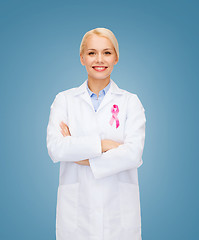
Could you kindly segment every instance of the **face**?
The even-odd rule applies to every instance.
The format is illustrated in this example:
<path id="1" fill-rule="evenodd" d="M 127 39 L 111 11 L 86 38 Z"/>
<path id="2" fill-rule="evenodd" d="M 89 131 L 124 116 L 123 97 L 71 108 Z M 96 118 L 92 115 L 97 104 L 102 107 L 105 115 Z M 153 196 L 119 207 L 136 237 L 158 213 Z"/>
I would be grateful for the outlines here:
<path id="1" fill-rule="evenodd" d="M 105 37 L 101 37 L 96 35 L 92 35 L 87 39 L 85 49 L 83 54 L 84 55 L 80 54 L 80 59 L 81 63 L 85 66 L 88 73 L 88 78 L 95 80 L 97 80 L 110 79 L 110 75 L 112 71 L 114 66 L 118 61 L 116 53 L 112 43 L 109 39 Z"/>

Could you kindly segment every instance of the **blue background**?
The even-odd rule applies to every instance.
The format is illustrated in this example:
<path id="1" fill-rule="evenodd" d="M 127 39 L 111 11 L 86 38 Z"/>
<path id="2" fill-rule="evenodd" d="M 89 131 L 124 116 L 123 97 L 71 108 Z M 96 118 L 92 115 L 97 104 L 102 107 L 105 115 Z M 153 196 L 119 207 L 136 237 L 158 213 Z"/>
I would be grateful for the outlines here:
<path id="1" fill-rule="evenodd" d="M 1 239 L 7 240 L 16 239 L 40 240 L 49 239 L 55 239 L 55 214 L 59 168 L 59 163 L 54 164 L 48 155 L 46 145 L 46 131 L 51 105 L 57 93 L 64 90 L 81 85 L 87 78 L 87 71 L 81 64 L 79 58 L 79 48 L 82 37 L 88 31 L 97 27 L 106 27 L 113 31 L 118 40 L 120 49 L 120 60 L 112 72 L 111 77 L 119 87 L 127 90 L 138 95 L 146 111 L 146 138 L 143 159 L 144 163 L 139 169 L 139 176 L 142 222 L 142 234 L 143 240 L 166 240 L 170 239 L 181 240 L 199 239 L 198 226 L 198 169 L 199 165 L 198 152 L 198 75 L 199 70 L 198 63 L 199 50 L 198 17 L 199 6 L 197 1 L 154 1 L 79 1 L 21 1 L 8 1 L 0 2 L 0 12 L 1 16 L 0 27 L 1 31 L 0 58 L 0 103 L 1 110 L 0 158 L 1 205 L 0 233 Z"/>

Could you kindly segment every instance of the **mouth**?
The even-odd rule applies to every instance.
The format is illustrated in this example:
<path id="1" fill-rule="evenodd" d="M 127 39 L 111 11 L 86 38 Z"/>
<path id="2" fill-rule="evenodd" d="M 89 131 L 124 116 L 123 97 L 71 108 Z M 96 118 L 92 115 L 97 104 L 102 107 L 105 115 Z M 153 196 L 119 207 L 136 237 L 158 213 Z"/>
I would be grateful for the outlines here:
<path id="1" fill-rule="evenodd" d="M 100 72 L 104 71 L 109 67 L 101 66 L 93 66 L 92 68 L 96 71 Z"/>

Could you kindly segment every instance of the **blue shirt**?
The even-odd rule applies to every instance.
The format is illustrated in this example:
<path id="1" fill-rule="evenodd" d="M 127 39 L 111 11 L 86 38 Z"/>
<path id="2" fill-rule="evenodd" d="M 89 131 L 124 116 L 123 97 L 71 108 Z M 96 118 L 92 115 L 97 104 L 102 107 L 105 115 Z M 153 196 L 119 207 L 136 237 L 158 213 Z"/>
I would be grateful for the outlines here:
<path id="1" fill-rule="evenodd" d="M 88 79 L 87 81 L 87 89 L 90 97 L 93 104 L 93 106 L 95 110 L 95 112 L 96 112 L 101 102 L 105 95 L 108 91 L 110 87 L 110 81 L 109 83 L 104 89 L 99 92 L 99 96 L 97 99 L 97 95 L 90 90 L 88 86 Z"/>

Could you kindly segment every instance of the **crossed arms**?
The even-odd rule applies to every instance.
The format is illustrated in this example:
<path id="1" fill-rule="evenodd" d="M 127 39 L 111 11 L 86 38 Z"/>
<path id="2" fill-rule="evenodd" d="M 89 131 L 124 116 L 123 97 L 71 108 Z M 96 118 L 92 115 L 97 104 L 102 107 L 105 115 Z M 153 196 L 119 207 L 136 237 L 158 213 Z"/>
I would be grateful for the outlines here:
<path id="1" fill-rule="evenodd" d="M 67 124 L 68 118 L 66 108 L 67 110 L 67 98 L 62 91 L 56 97 L 51 107 L 49 122 L 47 129 L 47 144 L 48 152 L 53 162 L 58 162 L 62 161 L 67 162 L 74 162 L 77 164 L 90 166 L 95 178 L 100 178 L 112 175 L 128 169 L 137 168 L 142 165 L 142 156 L 145 138 L 145 126 L 146 120 L 143 106 L 138 98 L 136 94 L 130 94 L 127 103 L 127 110 L 124 131 L 124 142 L 121 144 L 117 142 L 107 139 L 102 140 L 98 134 L 93 133 L 87 136 L 71 136 Z"/>
<path id="2" fill-rule="evenodd" d="M 120 143 L 112 140 L 106 139 L 102 140 L 101 141 L 101 145 L 102 153 L 114 148 L 119 147 L 117 146 L 121 145 Z M 67 124 L 62 121 L 61 120 L 60 126 L 60 130 L 62 134 L 64 137 L 69 136 L 71 136 L 70 131 L 67 125 Z M 90 163 L 88 159 L 84 159 L 86 160 L 83 160 L 75 162 L 76 163 L 80 165 L 90 166 Z"/>

